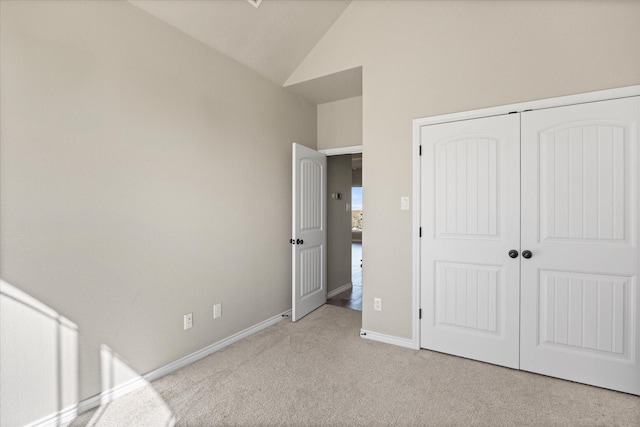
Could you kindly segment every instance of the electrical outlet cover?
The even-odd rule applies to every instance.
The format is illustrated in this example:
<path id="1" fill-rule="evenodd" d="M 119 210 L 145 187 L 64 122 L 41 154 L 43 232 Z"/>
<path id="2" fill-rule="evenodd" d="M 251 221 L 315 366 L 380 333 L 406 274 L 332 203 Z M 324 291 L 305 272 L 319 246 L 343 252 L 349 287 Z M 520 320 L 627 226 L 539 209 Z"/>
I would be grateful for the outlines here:
<path id="1" fill-rule="evenodd" d="M 191 313 L 184 315 L 184 330 L 190 329 L 193 325 L 193 314 Z"/>

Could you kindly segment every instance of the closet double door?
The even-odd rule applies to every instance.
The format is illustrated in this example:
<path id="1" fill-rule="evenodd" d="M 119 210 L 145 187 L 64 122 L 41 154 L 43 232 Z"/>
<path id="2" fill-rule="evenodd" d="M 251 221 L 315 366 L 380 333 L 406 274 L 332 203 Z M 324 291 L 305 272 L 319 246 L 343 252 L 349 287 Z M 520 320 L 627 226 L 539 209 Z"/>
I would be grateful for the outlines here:
<path id="1" fill-rule="evenodd" d="M 421 347 L 501 365 L 640 395 L 640 333 L 638 313 L 640 302 L 636 279 L 640 270 L 638 202 L 640 191 L 638 184 L 640 97 L 626 98 L 422 126 L 420 130 L 422 153 L 420 164 L 422 237 L 420 243 Z"/>

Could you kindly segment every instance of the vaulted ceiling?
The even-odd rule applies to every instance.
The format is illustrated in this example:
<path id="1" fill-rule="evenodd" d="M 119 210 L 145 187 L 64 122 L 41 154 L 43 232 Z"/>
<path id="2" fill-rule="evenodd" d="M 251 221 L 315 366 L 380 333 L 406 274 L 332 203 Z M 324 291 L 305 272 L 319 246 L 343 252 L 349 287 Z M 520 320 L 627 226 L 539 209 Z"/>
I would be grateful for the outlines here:
<path id="1" fill-rule="evenodd" d="M 246 0 L 128 0 L 134 5 L 140 8 L 254 70 L 281 86 L 300 64 L 338 18 L 349 4 L 351 0 L 263 0 L 258 9 Z"/>

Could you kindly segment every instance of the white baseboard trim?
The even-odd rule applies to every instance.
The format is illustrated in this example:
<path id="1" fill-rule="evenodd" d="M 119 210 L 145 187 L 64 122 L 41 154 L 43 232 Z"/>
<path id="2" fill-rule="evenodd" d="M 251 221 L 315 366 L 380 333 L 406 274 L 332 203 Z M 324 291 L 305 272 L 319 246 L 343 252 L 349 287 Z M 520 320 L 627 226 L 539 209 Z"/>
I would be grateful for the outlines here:
<path id="1" fill-rule="evenodd" d="M 32 427 L 49 426 L 56 427 L 66 423 L 70 422 L 78 416 L 79 412 L 79 405 L 73 405 L 53 414 L 28 424 L 24 427 Z"/>
<path id="2" fill-rule="evenodd" d="M 417 350 L 414 341 L 410 339 L 401 338 L 384 334 L 374 332 L 361 329 L 360 334 L 361 337 L 367 339 L 380 342 Z"/>
<path id="3" fill-rule="evenodd" d="M 327 293 L 327 298 L 330 298 L 352 288 L 352 282 L 346 283 L 348 284 L 343 285 L 338 288 L 331 291 Z"/>
<path id="4" fill-rule="evenodd" d="M 80 414 L 84 412 L 108 403 L 131 392 L 143 387 L 149 383 L 189 365 L 230 345 L 279 322 L 285 317 L 290 317 L 292 310 L 288 310 L 217 342 L 139 377 L 135 378 L 97 395 L 80 401 L 77 405 L 73 405 L 27 425 L 26 427 L 53 427 L 70 422 Z"/>
<path id="5" fill-rule="evenodd" d="M 144 377 L 147 381 L 151 382 L 195 362 L 228 346 L 240 340 L 258 332 L 281 321 L 285 317 L 290 317 L 291 310 L 287 311 L 272 317 L 224 339 L 169 364 L 148 373 Z"/>

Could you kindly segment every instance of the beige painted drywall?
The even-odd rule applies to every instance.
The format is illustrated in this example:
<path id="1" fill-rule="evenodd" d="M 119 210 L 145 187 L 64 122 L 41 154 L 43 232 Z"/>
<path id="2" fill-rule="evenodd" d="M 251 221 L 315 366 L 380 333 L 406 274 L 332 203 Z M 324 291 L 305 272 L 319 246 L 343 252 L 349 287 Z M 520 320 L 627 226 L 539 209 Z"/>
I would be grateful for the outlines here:
<path id="1" fill-rule="evenodd" d="M 326 149 L 362 145 L 362 96 L 321 104 L 317 106 L 317 133 L 318 149 Z"/>
<path id="2" fill-rule="evenodd" d="M 316 107 L 126 2 L 1 1 L 0 66 L 1 161 L 0 168 L 0 264 L 3 280 L 77 325 L 79 396 L 80 400 L 101 392 L 100 346 L 105 345 L 139 373 L 144 374 L 291 308 L 291 259 L 289 241 L 291 218 L 291 142 L 316 147 Z M 5 374 L 3 365 L 3 389 L 26 390 L 25 405 L 35 396 L 19 370 Z M 55 406 L 21 415 L 24 423 L 49 415 Z M 193 329 L 183 331 L 183 314 L 193 312 Z M 213 321 L 213 303 L 222 303 L 222 317 Z M 2 406 L 2 413 L 25 410 Z M 2 346 L 2 361 L 10 350 Z"/>
<path id="3" fill-rule="evenodd" d="M 327 159 L 327 268 L 327 290 L 330 292 L 344 285 L 351 283 L 351 171 L 351 155 L 328 156 Z M 331 196 L 336 193 L 341 193 L 343 199 L 339 200 Z"/>
<path id="4" fill-rule="evenodd" d="M 640 1 L 612 0 L 608 1 L 354 1 L 286 83 L 294 84 L 357 66 L 363 66 L 363 93 L 364 197 L 366 201 L 366 232 L 363 246 L 366 263 L 363 272 L 363 329 L 404 338 L 412 338 L 412 212 L 400 210 L 400 197 L 412 195 L 412 119 L 422 117 L 563 95 L 640 84 Z M 383 298 L 383 312 L 373 312 L 373 297 Z"/>

